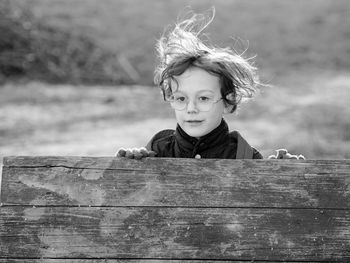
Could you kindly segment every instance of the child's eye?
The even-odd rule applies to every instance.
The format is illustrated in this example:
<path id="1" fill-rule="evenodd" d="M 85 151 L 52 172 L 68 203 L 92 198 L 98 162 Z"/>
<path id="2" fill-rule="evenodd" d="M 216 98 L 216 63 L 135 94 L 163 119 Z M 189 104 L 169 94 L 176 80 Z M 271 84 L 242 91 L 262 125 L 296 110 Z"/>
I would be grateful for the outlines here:
<path id="1" fill-rule="evenodd" d="M 211 100 L 211 98 L 204 96 L 202 96 L 197 99 L 201 102 L 207 102 Z"/>
<path id="2" fill-rule="evenodd" d="M 182 102 L 186 101 L 186 97 L 180 96 L 176 97 L 175 96 L 175 100 L 181 102 Z"/>

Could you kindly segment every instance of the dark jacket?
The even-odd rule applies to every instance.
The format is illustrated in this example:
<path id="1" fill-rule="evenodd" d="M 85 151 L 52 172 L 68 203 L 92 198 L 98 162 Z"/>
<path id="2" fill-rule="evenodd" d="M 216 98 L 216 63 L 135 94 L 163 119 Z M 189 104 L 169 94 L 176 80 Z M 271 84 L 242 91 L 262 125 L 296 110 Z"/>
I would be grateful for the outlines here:
<path id="1" fill-rule="evenodd" d="M 182 130 L 182 129 L 178 124 L 176 130 L 163 130 L 156 134 L 147 145 L 146 148 L 156 152 L 158 157 L 192 158 L 196 157 L 199 158 L 226 159 L 262 159 L 263 157 L 259 152 L 248 144 L 245 140 L 237 131 L 229 132 L 228 125 L 223 119 L 221 124 L 215 129 L 208 134 L 198 139 L 190 136 Z"/>

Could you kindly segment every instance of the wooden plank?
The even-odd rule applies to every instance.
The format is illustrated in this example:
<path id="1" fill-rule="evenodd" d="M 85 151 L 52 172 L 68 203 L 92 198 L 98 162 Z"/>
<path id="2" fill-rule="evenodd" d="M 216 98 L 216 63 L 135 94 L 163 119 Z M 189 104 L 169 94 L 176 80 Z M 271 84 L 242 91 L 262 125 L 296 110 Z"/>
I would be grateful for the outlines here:
<path id="1" fill-rule="evenodd" d="M 0 259 L 0 263 L 154 263 L 191 263 L 195 263 L 202 262 L 200 263 L 223 262 L 247 263 L 247 261 L 243 261 L 221 260 L 178 260 L 166 259 L 168 260 L 160 259 L 104 259 L 61 259 L 63 258 L 57 259 L 50 259 L 45 258 L 41 259 Z M 259 263 L 271 263 L 271 261 L 259 261 Z M 285 263 L 291 263 L 296 261 L 282 261 Z M 308 261 L 308 263 L 317 263 L 312 261 Z"/>
<path id="2" fill-rule="evenodd" d="M 350 159 L 336 160 L 239 160 L 217 159 L 199 159 L 177 158 L 175 162 L 173 158 L 145 158 L 141 160 L 137 160 L 124 158 L 104 157 L 92 157 L 70 156 L 8 156 L 3 158 L 3 165 L 6 167 L 38 167 L 42 166 L 51 167 L 59 166 L 60 167 L 81 168 L 104 169 L 125 169 L 130 170 L 130 166 L 134 170 L 154 170 L 158 171 L 163 168 L 165 173 L 168 169 L 172 170 L 175 168 L 187 171 L 191 173 L 198 172 L 198 163 L 203 169 L 224 168 L 235 168 L 248 169 L 254 167 L 256 163 L 261 169 L 268 168 L 278 169 L 278 166 L 290 166 L 290 163 L 296 169 L 298 169 L 298 163 L 305 164 L 306 168 L 310 165 L 314 172 L 318 171 L 320 172 L 324 171 L 329 172 L 336 166 L 339 170 L 347 173 L 346 169 L 350 166 Z"/>
<path id="3" fill-rule="evenodd" d="M 317 261 L 350 260 L 350 210 L 344 210 L 240 208 L 191 208 L 135 207 L 43 207 L 2 206 L 0 210 L 0 258 L 73 258 L 147 259 L 238 260 Z"/>
<path id="4" fill-rule="evenodd" d="M 285 160 L 209 160 L 149 158 L 140 161 L 105 157 L 13 157 L 4 159 L 2 191 L 0 213 L 0 262 L 146 262 L 175 262 L 207 261 L 212 262 L 226 260 L 238 262 L 247 260 L 272 261 L 350 261 L 349 200 L 350 160 L 309 160 L 305 161 Z"/>
<path id="5" fill-rule="evenodd" d="M 127 259 L 72 259 L 50 259 L 45 258 L 41 259 L 0 259 L 0 263 L 196 263 L 200 262 L 202 263 L 223 262 L 246 263 L 247 261 L 243 261 L 221 260 L 174 260 L 170 259 L 166 260 L 162 259 L 131 259 L 133 260 Z M 271 263 L 271 261 L 259 261 L 259 263 Z M 282 261 L 285 263 L 295 263 L 295 261 Z M 306 261 L 309 263 L 316 263 L 316 261 Z M 253 261 L 248 261 L 249 262 Z"/>
<path id="6" fill-rule="evenodd" d="M 16 167 L 34 167 L 43 166 L 52 167 L 59 166 L 63 167 L 90 168 L 95 168 L 104 169 L 113 168 L 113 164 L 116 163 L 115 168 L 119 167 L 123 163 L 122 159 L 110 157 L 94 157 L 72 156 L 5 156 L 3 159 L 3 166 Z M 133 160 L 127 160 L 132 162 Z M 134 163 L 137 164 L 137 162 Z"/>
<path id="7" fill-rule="evenodd" d="M 310 160 L 306 161 L 294 160 L 207 160 L 186 159 L 148 158 L 144 160 L 133 160 L 103 157 L 15 157 L 5 158 L 4 162 L 1 203 L 7 204 L 43 206 L 47 205 L 92 206 L 141 206 L 206 207 L 254 207 L 311 208 L 350 209 L 350 160 Z"/>

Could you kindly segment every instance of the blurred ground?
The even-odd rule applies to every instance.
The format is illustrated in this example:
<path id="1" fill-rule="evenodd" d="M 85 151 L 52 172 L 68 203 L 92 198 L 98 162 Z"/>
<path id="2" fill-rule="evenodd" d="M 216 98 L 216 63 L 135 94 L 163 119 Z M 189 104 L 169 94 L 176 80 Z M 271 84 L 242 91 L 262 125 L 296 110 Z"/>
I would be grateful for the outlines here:
<path id="1" fill-rule="evenodd" d="M 346 1 L 317 0 L 303 1 L 299 0 L 291 1 L 270 0 L 252 1 L 175 1 L 107 0 L 103 1 L 83 0 L 54 0 L 47 0 L 18 1 L 19 5 L 30 6 L 36 16 L 49 24 L 85 34 L 100 43 L 101 47 L 116 52 L 127 60 L 137 73 L 135 80 L 138 84 L 108 86 L 92 85 L 48 84 L 39 80 L 7 80 L 0 87 L 0 158 L 9 155 L 77 155 L 112 156 L 119 147 L 144 146 L 154 133 L 165 128 L 174 128 L 176 124 L 170 106 L 163 102 L 157 88 L 151 87 L 154 58 L 153 45 L 165 26 L 175 21 L 177 15 L 188 2 L 196 11 L 204 11 L 214 4 L 216 8 L 216 18 L 210 28 L 211 37 L 219 45 L 231 43 L 230 36 L 249 40 L 249 55 L 258 54 L 257 61 L 263 80 L 272 86 L 263 89 L 255 99 L 243 105 L 237 113 L 226 117 L 232 130 L 238 129 L 249 142 L 267 156 L 276 149 L 284 147 L 293 153 L 301 153 L 310 159 L 342 159 L 350 157 L 350 107 L 348 101 L 350 97 L 350 3 Z"/>

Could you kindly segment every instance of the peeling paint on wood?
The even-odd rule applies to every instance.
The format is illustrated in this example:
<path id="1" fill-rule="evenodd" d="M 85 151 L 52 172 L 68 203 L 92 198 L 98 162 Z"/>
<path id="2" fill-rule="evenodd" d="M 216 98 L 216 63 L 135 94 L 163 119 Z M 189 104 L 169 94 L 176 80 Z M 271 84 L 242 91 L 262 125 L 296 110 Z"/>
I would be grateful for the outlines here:
<path id="1" fill-rule="evenodd" d="M 148 158 L 141 161 L 103 157 L 9 157 L 4 159 L 0 214 L 0 262 L 80 262 L 179 262 L 227 260 L 237 262 L 250 260 L 267 261 L 301 261 L 306 262 L 329 261 L 350 261 L 350 160 L 310 160 L 306 161 L 284 160 L 211 160 Z"/>

